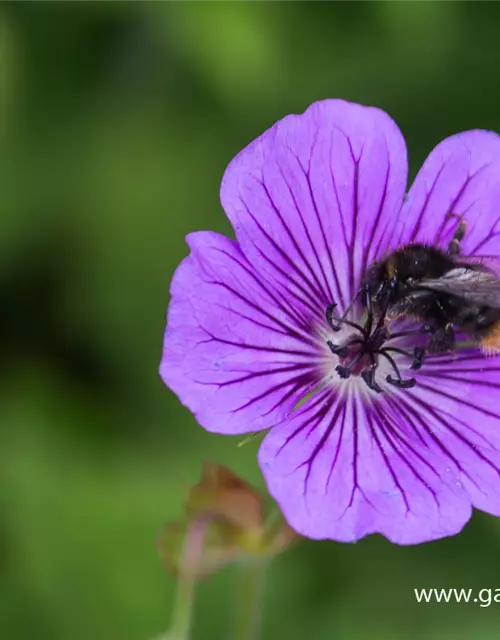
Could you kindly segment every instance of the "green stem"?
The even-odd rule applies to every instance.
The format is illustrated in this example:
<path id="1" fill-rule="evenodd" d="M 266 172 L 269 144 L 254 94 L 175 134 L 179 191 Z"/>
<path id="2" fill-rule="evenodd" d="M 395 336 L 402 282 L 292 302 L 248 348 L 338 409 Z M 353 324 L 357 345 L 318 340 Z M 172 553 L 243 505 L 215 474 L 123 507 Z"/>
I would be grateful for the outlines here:
<path id="1" fill-rule="evenodd" d="M 236 612 L 235 629 L 233 635 L 231 636 L 232 640 L 258 640 L 261 635 L 262 609 L 263 594 L 265 582 L 265 573 L 267 564 L 266 560 L 257 560 L 243 562 L 239 565 L 241 576 L 241 583 L 237 593 L 238 603 Z"/>
<path id="2" fill-rule="evenodd" d="M 195 590 L 197 579 L 197 574 L 203 549 L 205 534 L 209 521 L 206 517 L 193 522 L 187 533 L 184 546 L 182 568 L 179 576 L 177 592 L 172 617 L 172 623 L 169 632 L 159 640 L 188 640 L 190 632 Z"/>

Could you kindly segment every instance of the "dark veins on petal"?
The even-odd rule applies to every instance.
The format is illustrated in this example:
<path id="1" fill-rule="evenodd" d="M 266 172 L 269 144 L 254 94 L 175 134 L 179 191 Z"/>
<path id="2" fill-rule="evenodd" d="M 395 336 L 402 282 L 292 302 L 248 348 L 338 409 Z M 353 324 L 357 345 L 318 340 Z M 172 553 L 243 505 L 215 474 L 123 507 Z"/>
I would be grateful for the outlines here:
<path id="1" fill-rule="evenodd" d="M 500 232 L 497 228 L 500 221 L 499 217 L 492 225 L 489 232 L 482 241 L 481 241 L 475 246 L 471 252 L 471 255 L 477 254 L 490 240 L 499 236 Z"/>
<path id="2" fill-rule="evenodd" d="M 380 256 L 382 252 L 382 246 L 389 226 L 393 226 L 394 222 L 392 220 L 388 220 L 384 229 L 379 235 L 379 240 L 375 249 L 371 250 L 376 231 L 379 226 L 381 217 L 388 193 L 388 189 L 390 170 L 390 165 L 388 161 L 385 175 L 382 195 L 377 212 L 374 218 L 368 240 L 367 247 L 363 257 L 362 267 L 359 276 L 359 280 L 360 282 L 368 268 L 368 258 L 371 251 L 373 259 Z"/>
<path id="3" fill-rule="evenodd" d="M 303 466 L 307 467 L 306 477 L 304 483 L 304 494 L 306 494 L 313 463 L 320 452 L 328 441 L 336 425 L 338 419 L 342 411 L 342 420 L 340 428 L 342 433 L 344 428 L 346 407 L 341 405 L 343 403 L 337 403 L 332 416 L 330 416 L 327 428 L 315 447 L 310 458 L 299 465 L 297 469 Z M 318 411 L 312 418 L 313 423 L 321 419 L 325 419 L 327 412 L 333 407 L 326 407 L 326 411 Z M 337 449 L 334 456 L 331 469 L 333 470 L 336 461 L 338 457 L 342 440 L 341 434 L 337 444 Z"/>
<path id="4" fill-rule="evenodd" d="M 253 220 L 255 224 L 263 235 L 288 265 L 292 272 L 299 280 L 292 276 L 290 272 L 284 272 L 282 268 L 273 261 L 269 255 L 261 250 L 257 245 L 255 247 L 263 259 L 267 261 L 271 266 L 288 280 L 305 296 L 302 300 L 314 316 L 318 311 L 317 306 L 319 300 L 323 304 L 327 304 L 328 300 L 324 292 L 316 287 L 296 264 L 287 254 L 275 241 L 272 237 L 264 228 L 240 197 L 240 201 L 249 217 Z M 289 234 L 290 230 L 286 227 Z M 304 281 L 301 284 L 300 280 Z"/>
<path id="5" fill-rule="evenodd" d="M 324 284 L 324 287 L 319 281 L 315 270 L 305 257 L 295 237 L 287 227 L 288 232 L 297 251 L 316 281 L 320 289 L 322 294 L 326 299 L 331 298 L 333 294 L 328 277 L 323 267 L 316 245 L 313 240 L 307 225 L 302 214 L 292 189 L 284 174 L 282 167 L 278 165 L 281 174 L 293 203 L 297 214 L 301 222 L 304 233 L 307 238 L 316 262 L 318 271 L 321 273 Z M 321 224 L 321 220 L 317 211 L 309 179 L 309 175 L 304 172 L 308 183 L 311 200 L 316 212 L 316 216 L 318 219 L 326 246 L 326 239 L 324 231 Z M 286 226 L 279 213 L 265 184 L 263 184 L 265 192 L 273 208 L 282 221 L 282 225 Z M 330 256 L 333 278 L 338 279 L 331 258 L 331 247 L 327 249 L 327 255 Z M 297 157 L 295 156 L 302 170 L 304 170 Z"/>
<path id="6" fill-rule="evenodd" d="M 372 259 L 380 254 L 388 228 L 394 223 L 388 220 L 384 229 L 379 235 L 377 246 L 373 251 L 372 246 L 387 197 L 390 171 L 390 162 L 387 163 L 382 193 L 377 211 L 373 217 L 371 228 L 366 239 L 362 239 L 364 243 L 363 250 L 363 258 L 357 274 L 354 262 L 356 253 L 355 246 L 358 236 L 357 232 L 359 209 L 359 169 L 363 152 L 362 148 L 358 158 L 354 152 L 350 139 L 342 129 L 334 129 L 343 135 L 348 145 L 353 167 L 354 176 L 351 203 L 352 209 L 350 213 L 351 223 L 351 236 L 350 241 L 347 236 L 345 211 L 343 211 L 333 170 L 330 164 L 330 171 L 335 198 L 340 217 L 344 242 L 349 261 L 349 272 L 348 276 L 349 286 L 349 294 L 351 301 L 356 294 L 358 285 L 367 269 L 370 254 Z M 330 157 L 333 157 L 333 144 L 332 140 L 334 131 L 332 132 L 330 143 Z"/>
<path id="7" fill-rule="evenodd" d="M 318 132 L 316 132 L 309 158 L 309 163 L 306 170 L 299 158 L 292 149 L 289 148 L 290 153 L 294 156 L 305 178 L 308 188 L 308 192 L 318 225 L 322 236 L 323 248 L 327 257 L 328 257 L 331 277 L 335 283 L 337 297 L 331 286 L 331 280 L 327 277 L 313 241 L 308 234 L 309 241 L 315 253 L 317 262 L 327 286 L 328 291 L 331 299 L 338 298 L 345 307 L 346 302 L 343 297 L 343 294 L 337 272 L 334 266 L 331 242 L 328 241 L 327 237 L 311 184 L 311 161 L 317 144 L 318 136 Z M 306 228 L 305 220 L 294 198 L 295 205 L 302 222 L 303 227 Z M 290 185 L 286 182 L 291 193 L 292 191 Z M 280 170 L 284 178 L 283 172 L 280 166 Z"/>
<path id="8" fill-rule="evenodd" d="M 412 232 L 409 242 L 415 242 L 420 231 L 423 221 L 426 212 L 432 196 L 436 188 L 442 174 L 447 165 L 443 163 L 436 175 L 430 189 L 428 189 L 424 203 Z M 467 188 L 471 183 L 481 172 L 489 167 L 491 163 L 487 163 L 474 172 L 472 175 L 468 176 L 461 188 L 459 190 L 457 195 L 453 200 L 448 208 L 450 210 L 447 213 L 453 212 L 464 193 Z M 435 243 L 439 242 L 441 234 L 443 231 L 443 226 L 448 220 L 450 216 L 445 216 L 442 226 L 438 231 L 434 241 Z M 477 247 L 476 247 L 472 253 L 476 253 Z M 402 242 L 400 237 L 398 245 Z"/>
<path id="9" fill-rule="evenodd" d="M 337 396 L 333 389 L 325 389 L 316 395 L 314 399 L 310 401 L 308 411 L 303 414 L 307 416 L 304 422 L 297 427 L 291 435 L 287 437 L 285 441 L 278 450 L 278 454 L 299 435 L 305 429 L 309 426 L 310 428 L 306 437 L 309 437 L 314 431 L 316 427 L 326 416 L 335 403 L 339 405 Z M 316 408 L 317 412 L 312 413 Z"/>
<path id="10" fill-rule="evenodd" d="M 295 363 L 288 365 L 280 366 L 264 371 L 258 371 L 226 370 L 225 373 L 241 373 L 245 375 L 229 380 L 218 381 L 205 381 L 193 379 L 193 381 L 202 386 L 222 388 L 264 377 L 282 374 L 291 374 L 295 372 L 296 375 L 287 376 L 285 380 L 270 386 L 263 392 L 255 396 L 232 410 L 232 413 L 236 413 L 267 397 L 282 391 L 277 400 L 263 415 L 264 417 L 272 413 L 279 405 L 291 400 L 296 401 L 319 383 L 317 368 L 310 360 L 306 363 Z M 247 344 L 215 337 L 210 333 L 210 338 L 201 342 L 208 342 L 215 341 L 243 349 L 276 353 L 281 353 L 296 356 L 310 355 L 310 353 L 296 350 L 288 350 Z M 205 333 L 209 333 L 205 328 Z"/>
<path id="11" fill-rule="evenodd" d="M 413 229 L 409 242 L 414 242 L 416 239 L 420 230 L 423 220 L 432 196 L 443 171 L 446 165 L 443 163 L 436 175 L 434 180 L 430 188 L 427 192 L 425 200 L 416 223 Z M 398 241 L 398 244 L 401 244 L 401 236 Z"/>
<path id="12" fill-rule="evenodd" d="M 356 288 L 354 268 L 355 246 L 357 235 L 358 208 L 359 204 L 359 165 L 363 149 L 361 150 L 359 158 L 355 157 L 350 140 L 348 138 L 348 143 L 351 156 L 354 166 L 354 175 L 352 201 L 352 212 L 351 216 L 352 220 L 351 243 L 347 249 L 349 257 L 349 289 L 350 299 L 352 300 L 356 293 Z"/>
<path id="13" fill-rule="evenodd" d="M 290 399 L 295 400 L 298 394 L 304 395 L 308 389 L 312 388 L 318 383 L 313 372 L 307 372 L 300 375 L 298 375 L 279 384 L 274 385 L 264 392 L 252 398 L 232 411 L 233 414 L 250 406 L 256 402 L 276 392 L 290 387 L 283 396 L 282 394 L 274 405 L 262 415 L 265 417 L 271 413 L 281 404 L 285 403 Z"/>
<path id="14" fill-rule="evenodd" d="M 290 302 L 284 296 L 273 290 L 262 281 L 244 260 L 240 260 L 223 250 L 217 250 L 243 270 L 268 297 L 272 302 L 277 312 L 280 311 L 289 322 L 283 321 L 264 309 L 246 295 L 225 282 L 207 280 L 207 284 L 224 289 L 244 304 L 257 318 L 234 309 L 219 305 L 229 313 L 235 314 L 267 332 L 288 336 L 297 341 L 297 348 L 284 348 L 247 343 L 240 340 L 216 336 L 200 323 L 201 327 L 209 337 L 199 343 L 217 342 L 244 350 L 288 356 L 291 363 L 267 361 L 269 369 L 256 371 L 225 370 L 224 374 L 232 373 L 243 374 L 229 380 L 209 381 L 194 380 L 201 385 L 221 388 L 269 376 L 286 375 L 286 379 L 270 386 L 263 392 L 234 409 L 233 413 L 240 411 L 265 398 L 281 392 L 277 400 L 264 416 L 273 412 L 281 402 L 295 401 L 307 393 L 309 389 L 318 383 L 320 376 L 318 372 L 317 359 L 320 355 L 318 345 L 311 337 L 311 321 L 300 315 L 295 307 L 292 312 Z M 304 345 L 304 350 L 298 347 Z M 257 319 L 260 315 L 263 320 Z"/>
<path id="15" fill-rule="evenodd" d="M 476 445 L 451 423 L 459 423 L 464 431 L 470 430 L 479 435 L 470 426 L 460 421 L 460 419 L 434 407 L 439 404 L 430 404 L 413 395 L 412 399 L 406 397 L 401 400 L 401 404 L 408 416 L 411 416 L 419 424 L 421 429 L 428 435 L 439 448 L 473 484 L 477 485 L 473 479 L 460 462 L 444 444 L 440 438 L 436 435 L 425 419 L 425 412 L 446 431 L 460 442 L 468 447 L 481 461 L 491 467 L 500 476 L 500 469 L 481 452 Z M 487 413 L 493 417 L 500 419 L 500 415 L 487 411 L 444 391 L 422 384 L 421 387 L 449 399 L 455 400 L 484 413 Z"/>
<path id="16" fill-rule="evenodd" d="M 455 440 L 468 448 L 482 464 L 489 466 L 500 476 L 500 470 L 481 449 L 477 443 L 484 442 L 484 449 L 494 449 L 484 435 L 458 417 L 438 408 L 439 402 L 431 404 L 412 394 L 401 393 L 385 395 L 382 401 L 376 398 L 359 409 L 358 403 L 359 399 L 352 396 L 347 400 L 330 389 L 324 389 L 313 398 L 299 425 L 280 447 L 278 454 L 306 429 L 306 440 L 320 425 L 324 430 L 308 458 L 299 464 L 295 470 L 306 467 L 303 492 L 306 496 L 313 466 L 320 452 L 327 446 L 331 446 L 331 466 L 325 485 L 326 493 L 340 455 L 346 429 L 352 429 L 352 458 L 353 488 L 347 508 L 352 505 L 357 490 L 369 502 L 358 479 L 359 434 L 358 429 L 360 410 L 365 412 L 369 432 L 404 503 L 408 514 L 411 510 L 411 497 L 405 489 L 405 484 L 398 474 L 397 468 L 402 463 L 430 494 L 439 511 L 440 505 L 437 493 L 421 471 L 425 469 L 438 480 L 441 473 L 428 459 L 424 450 L 440 451 L 477 489 L 481 490 L 473 476 L 445 442 Z M 459 402 L 500 420 L 500 414 L 481 408 L 442 389 L 429 386 L 424 381 L 419 384 L 428 392 Z M 485 384 L 500 391 L 500 384 L 478 380 L 477 384 Z M 446 376 L 450 380 L 461 382 L 470 382 L 466 379 Z M 446 439 L 439 437 L 438 432 L 446 433 Z M 474 434 L 475 442 L 468 437 L 467 433 Z M 440 426 L 439 432 L 432 425 Z M 436 378 L 440 375 L 436 369 Z"/>
<path id="17" fill-rule="evenodd" d="M 314 448 L 310 457 L 297 466 L 295 470 L 306 467 L 306 475 L 304 480 L 303 495 L 307 495 L 309 481 L 313 465 L 318 455 L 327 444 L 335 429 L 339 430 L 335 451 L 332 456 L 332 462 L 325 486 L 325 494 L 328 490 L 330 481 L 341 452 L 344 432 L 347 420 L 347 414 L 348 404 L 330 390 L 326 390 L 318 394 L 311 406 L 304 421 L 286 440 L 279 450 L 278 454 L 296 437 L 308 427 L 307 439 L 324 420 L 328 421 L 323 434 Z M 357 439 L 354 440 L 353 463 L 355 480 L 350 501 L 351 505 L 357 486 Z M 353 420 L 352 425 L 357 424 Z M 315 409 L 314 413 L 308 414 Z"/>
<path id="18" fill-rule="evenodd" d="M 297 310 L 291 308 L 290 302 L 282 296 L 280 297 L 273 292 L 270 288 L 266 286 L 262 280 L 256 276 L 255 272 L 246 265 L 228 253 L 220 251 L 241 268 L 253 279 L 257 286 L 262 288 L 279 310 L 294 324 L 298 326 L 299 331 L 294 327 L 289 324 L 286 324 L 233 288 L 221 282 L 212 282 L 212 284 L 218 285 L 226 289 L 255 311 L 259 313 L 276 325 L 280 327 L 281 331 L 274 327 L 265 326 L 271 330 L 286 334 L 312 346 L 316 345 L 310 336 L 311 323 L 305 322 L 303 318 L 298 317 Z M 252 321 L 253 319 L 244 316 Z"/>
<path id="19" fill-rule="evenodd" d="M 421 435 L 418 431 L 417 442 L 413 443 L 401 430 L 394 422 L 392 418 L 389 421 L 382 410 L 379 404 L 375 404 L 372 411 L 372 415 L 380 430 L 389 445 L 399 458 L 405 463 L 415 476 L 432 494 L 435 498 L 435 493 L 407 457 L 403 456 L 403 449 L 408 452 L 410 457 L 416 458 L 422 465 L 426 467 L 437 477 L 440 477 L 437 471 L 433 466 L 420 451 L 421 446 L 424 441 Z M 415 425 L 412 425 L 414 430 L 415 433 Z"/>

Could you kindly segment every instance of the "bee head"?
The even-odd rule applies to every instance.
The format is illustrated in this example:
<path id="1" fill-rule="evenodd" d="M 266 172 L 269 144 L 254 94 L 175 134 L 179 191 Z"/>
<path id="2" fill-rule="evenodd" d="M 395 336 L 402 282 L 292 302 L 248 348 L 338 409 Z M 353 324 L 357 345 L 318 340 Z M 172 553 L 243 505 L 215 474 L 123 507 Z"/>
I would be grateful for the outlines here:
<path id="1" fill-rule="evenodd" d="M 376 312 L 382 312 L 393 303 L 397 296 L 397 291 L 399 283 L 395 273 L 389 262 L 383 262 L 379 263 L 375 263 L 367 270 L 364 281 L 363 288 L 371 304 Z M 367 299 L 364 306 L 367 306 Z"/>

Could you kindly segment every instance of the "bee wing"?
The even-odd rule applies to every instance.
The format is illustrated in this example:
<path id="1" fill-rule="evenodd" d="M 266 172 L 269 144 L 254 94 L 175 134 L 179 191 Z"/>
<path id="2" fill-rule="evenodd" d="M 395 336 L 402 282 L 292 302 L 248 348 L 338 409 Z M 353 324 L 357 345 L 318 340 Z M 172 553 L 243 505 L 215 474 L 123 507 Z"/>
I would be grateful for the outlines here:
<path id="1" fill-rule="evenodd" d="M 464 266 L 457 266 L 439 278 L 422 280 L 418 286 L 418 290 L 429 290 L 443 292 L 460 297 L 474 304 L 488 306 L 495 308 L 500 308 L 500 277 L 489 270 L 488 271 L 471 268 Z"/>
<path id="2" fill-rule="evenodd" d="M 476 270 L 487 271 L 498 276 L 500 279 L 500 256 L 496 255 L 485 255 L 463 256 L 461 255 L 457 257 L 457 265 L 463 266 L 467 265 Z"/>

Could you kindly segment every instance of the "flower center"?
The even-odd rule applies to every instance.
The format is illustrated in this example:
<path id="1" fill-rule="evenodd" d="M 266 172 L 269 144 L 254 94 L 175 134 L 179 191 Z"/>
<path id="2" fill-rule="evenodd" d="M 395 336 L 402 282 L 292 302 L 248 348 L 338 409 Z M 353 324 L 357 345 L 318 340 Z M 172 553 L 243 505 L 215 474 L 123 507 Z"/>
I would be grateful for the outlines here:
<path id="1" fill-rule="evenodd" d="M 328 323 L 333 331 L 339 331 L 343 325 L 348 326 L 355 330 L 343 343 L 336 344 L 329 340 L 325 341 L 332 353 L 339 358 L 339 363 L 335 369 L 340 378 L 347 379 L 352 376 L 360 376 L 369 388 L 379 393 L 383 390 L 376 381 L 376 371 L 382 358 L 388 362 L 394 373 L 386 376 L 386 381 L 393 386 L 406 389 L 411 388 L 416 384 L 415 378 L 403 378 L 394 357 L 396 353 L 412 360 L 411 369 L 416 370 L 421 368 L 426 350 L 419 346 L 410 351 L 394 346 L 384 346 L 392 339 L 432 332 L 432 328 L 428 324 L 418 329 L 391 334 L 384 322 L 385 318 L 385 313 L 374 324 L 374 318 L 370 307 L 368 307 L 366 320 L 363 326 L 335 315 L 335 303 L 327 307 L 325 315 Z"/>

